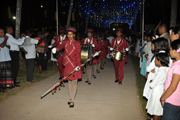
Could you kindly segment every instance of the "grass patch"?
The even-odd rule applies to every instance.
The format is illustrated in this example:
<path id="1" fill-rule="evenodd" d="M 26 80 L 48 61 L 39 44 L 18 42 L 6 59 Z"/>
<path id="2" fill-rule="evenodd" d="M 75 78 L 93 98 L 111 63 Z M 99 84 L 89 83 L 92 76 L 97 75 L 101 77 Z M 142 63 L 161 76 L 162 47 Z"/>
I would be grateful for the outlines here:
<path id="1" fill-rule="evenodd" d="M 143 92 L 146 81 L 145 82 L 144 78 L 140 73 L 139 62 L 139 58 L 134 56 L 131 56 L 133 64 L 134 70 L 135 70 L 136 80 L 136 84 L 138 88 L 138 92 L 139 98 L 141 102 L 142 106 L 142 110 L 143 110 L 146 117 L 146 118 L 150 118 L 145 111 L 145 108 L 147 103 L 146 99 L 143 98 Z"/>
<path id="2" fill-rule="evenodd" d="M 5 93 L 0 92 L 0 102 L 4 100 L 13 95 L 16 95 L 17 93 L 30 86 L 33 85 L 33 84 L 43 80 L 53 75 L 59 71 L 58 68 L 59 67 L 54 67 L 53 69 L 52 64 L 53 63 L 49 61 L 48 64 L 48 70 L 43 72 L 44 73 L 38 73 L 37 71 L 37 67 L 35 66 L 33 74 L 33 79 L 34 77 L 33 83 L 26 83 L 26 66 L 24 61 L 22 62 L 20 62 L 19 70 L 17 80 L 18 81 L 20 82 L 20 87 L 16 88 L 13 88 L 9 90 Z"/>

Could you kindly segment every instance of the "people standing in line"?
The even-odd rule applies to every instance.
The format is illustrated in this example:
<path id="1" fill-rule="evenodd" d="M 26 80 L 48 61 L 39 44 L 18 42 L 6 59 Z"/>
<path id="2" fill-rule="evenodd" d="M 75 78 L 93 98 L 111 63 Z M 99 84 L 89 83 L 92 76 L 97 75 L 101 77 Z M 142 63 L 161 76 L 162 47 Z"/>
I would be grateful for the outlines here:
<path id="1" fill-rule="evenodd" d="M 83 41 L 84 44 L 91 45 L 93 48 L 93 53 L 94 51 L 93 55 L 94 54 L 97 48 L 97 43 L 96 39 L 93 38 L 93 29 L 87 29 L 87 38 L 84 38 Z M 87 80 L 85 82 L 89 84 L 87 85 L 91 85 L 92 71 L 93 68 L 91 67 L 94 65 L 88 64 L 86 66 L 86 70 Z M 93 62 L 95 62 L 95 59 L 93 59 Z"/>
<path id="2" fill-rule="evenodd" d="M 44 56 L 42 60 L 43 60 L 42 67 L 41 65 L 42 71 L 44 71 L 49 70 L 47 69 L 48 63 L 48 53 L 49 51 L 48 46 L 49 46 L 47 37 L 49 34 L 48 30 L 47 32 L 46 30 L 44 33 L 44 37 L 43 40 L 45 44 L 46 55 L 45 53 Z"/>
<path id="3" fill-rule="evenodd" d="M 171 35 L 170 33 L 171 42 L 175 41 L 176 40 L 180 39 L 180 26 L 175 26 L 177 27 L 172 28 Z"/>
<path id="4" fill-rule="evenodd" d="M 67 36 L 65 34 L 65 29 L 66 28 L 63 27 L 59 28 L 59 33 L 61 34 L 56 36 L 56 40 L 54 44 L 47 47 L 52 48 L 61 44 L 63 43 L 61 42 L 68 40 Z M 59 77 L 60 81 L 64 76 L 64 72 L 63 59 L 64 55 L 63 57 L 64 51 L 64 49 L 63 49 L 57 53 L 59 54 L 57 55 L 56 56 L 58 63 L 60 78 Z"/>
<path id="5" fill-rule="evenodd" d="M 44 41 L 42 41 L 41 44 L 37 45 L 36 49 L 37 57 L 37 69 L 38 73 L 42 73 L 42 71 L 43 61 L 46 53 L 46 49 L 45 51 L 46 47 Z M 39 30 L 37 33 L 37 37 L 34 39 L 39 40 L 44 37 L 44 34 L 43 36 Z"/>
<path id="6" fill-rule="evenodd" d="M 144 52 L 143 52 L 145 47 L 147 43 L 147 35 L 144 31 L 144 40 L 140 42 L 142 42 L 142 45 L 140 49 L 140 62 L 139 67 L 141 68 L 142 67 L 143 57 L 144 56 L 142 56 Z"/>
<path id="7" fill-rule="evenodd" d="M 163 108 L 163 116 L 162 120 L 179 120 L 180 116 L 180 82 L 180 39 L 178 40 L 176 40 L 171 43 L 170 52 L 170 54 L 171 58 L 175 59 L 175 62 L 171 65 L 166 78 L 164 88 L 164 92 L 161 97 L 160 100 Z"/>
<path id="8" fill-rule="evenodd" d="M 72 74 L 74 75 L 72 75 L 67 78 L 68 82 L 68 86 L 69 90 L 70 99 L 68 103 L 69 105 L 69 107 L 74 107 L 74 101 L 77 91 L 77 81 L 82 78 L 82 74 L 80 66 L 81 64 L 81 47 L 80 42 L 79 42 L 74 39 L 76 30 L 77 29 L 73 27 L 69 27 L 68 29 L 67 27 L 67 32 L 68 40 L 64 41 L 55 48 L 52 49 L 52 52 L 55 53 L 63 49 L 64 48 L 65 50 L 63 59 L 63 64 L 65 67 L 64 72 L 65 70 L 65 76 L 66 76 L 74 70 L 77 71 Z"/>
<path id="9" fill-rule="evenodd" d="M 127 50 L 128 51 L 129 50 L 128 47 L 126 40 L 121 37 L 123 31 L 122 28 L 118 28 L 117 27 L 116 32 L 117 37 L 114 39 L 113 39 L 110 50 L 112 51 L 114 50 L 118 50 L 120 52 L 124 52 L 125 55 Z M 115 83 L 119 82 L 118 83 L 119 85 L 123 85 L 122 84 L 124 73 L 124 67 L 126 59 L 125 61 L 125 59 L 122 61 L 114 60 L 115 74 L 116 78 Z"/>
<path id="10" fill-rule="evenodd" d="M 25 37 L 26 37 L 24 33 L 22 33 L 20 38 L 18 39 L 16 39 L 12 36 L 13 32 L 14 32 L 12 27 L 10 26 L 6 26 L 6 34 L 8 37 L 7 43 L 10 45 L 10 51 L 11 61 L 11 65 L 13 76 L 14 83 L 15 87 L 19 87 L 21 85 L 17 85 L 20 83 L 16 81 L 17 79 L 17 77 L 19 69 L 19 45 L 22 45 L 24 43 Z"/>
<path id="11" fill-rule="evenodd" d="M 8 38 L 7 36 L 4 36 L 4 29 L 0 28 L 0 88 L 2 88 L 2 91 L 5 92 L 6 92 L 7 87 L 8 88 L 12 88 L 14 85 L 13 76 L 11 66 L 11 58 L 9 52 L 9 47 L 10 47 L 7 42 Z"/>
<path id="12" fill-rule="evenodd" d="M 33 74 L 35 62 L 36 54 L 36 49 L 35 45 L 36 45 L 40 44 L 43 40 L 43 38 L 42 38 L 39 40 L 38 40 L 31 38 L 32 34 L 32 32 L 30 31 L 26 31 L 26 37 L 24 42 L 20 48 L 21 48 L 21 49 L 25 54 L 26 64 L 26 68 L 27 74 L 26 83 L 31 83 L 33 79 Z"/>
<path id="13" fill-rule="evenodd" d="M 170 37 L 167 31 L 168 29 L 166 24 L 162 24 L 160 25 L 158 30 L 159 30 L 160 37 L 163 37 L 167 39 L 169 43 L 169 47 L 171 43 L 170 38 Z"/>
<path id="14" fill-rule="evenodd" d="M 136 38 L 138 39 L 136 45 L 135 56 L 139 56 L 139 54 L 141 43 L 141 35 L 140 35 Z"/>
<path id="15" fill-rule="evenodd" d="M 157 70 L 154 78 L 152 79 L 154 80 L 150 80 L 149 86 L 152 90 L 151 94 L 150 95 L 146 106 L 147 112 L 148 113 L 151 115 L 153 115 L 153 120 L 160 120 L 162 115 L 163 115 L 163 108 L 160 101 L 160 98 L 163 93 L 164 89 L 164 85 L 166 78 L 167 71 L 169 70 L 169 57 L 168 53 L 159 53 L 155 55 L 155 64 L 158 68 L 158 70 Z"/>

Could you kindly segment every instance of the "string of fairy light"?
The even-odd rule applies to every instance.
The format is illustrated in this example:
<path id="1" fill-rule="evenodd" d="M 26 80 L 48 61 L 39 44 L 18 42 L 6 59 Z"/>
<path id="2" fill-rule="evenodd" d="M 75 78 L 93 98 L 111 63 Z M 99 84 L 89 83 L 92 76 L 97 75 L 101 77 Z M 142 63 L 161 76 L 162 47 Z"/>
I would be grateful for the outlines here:
<path id="1" fill-rule="evenodd" d="M 88 13 L 88 9 L 90 2 L 89 0 L 78 0 L 80 1 L 75 1 L 73 7 L 73 11 L 77 11 L 77 9 L 81 16 L 84 15 L 87 20 L 87 18 L 88 14 L 90 17 L 90 23 L 92 23 L 96 26 L 97 26 L 105 28 L 110 27 L 110 24 L 115 23 L 125 23 L 129 24 L 130 28 L 135 22 L 138 14 L 141 9 L 142 0 L 91 0 L 91 7 L 89 12 Z"/>

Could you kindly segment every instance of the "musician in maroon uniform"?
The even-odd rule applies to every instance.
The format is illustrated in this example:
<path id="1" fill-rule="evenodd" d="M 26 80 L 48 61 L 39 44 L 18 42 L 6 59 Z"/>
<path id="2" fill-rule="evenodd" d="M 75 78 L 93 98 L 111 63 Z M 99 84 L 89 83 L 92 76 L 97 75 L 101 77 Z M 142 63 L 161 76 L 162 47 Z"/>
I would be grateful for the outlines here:
<path id="1" fill-rule="evenodd" d="M 105 45 L 104 38 L 104 34 L 101 34 L 100 45 L 100 51 L 101 49 L 100 58 L 100 69 L 103 70 L 104 68 L 104 63 L 105 49 Z"/>
<path id="2" fill-rule="evenodd" d="M 93 45 L 92 46 L 95 54 L 95 51 L 97 51 L 97 42 L 95 38 L 93 38 L 93 30 L 92 29 L 88 29 L 87 32 L 87 38 L 84 38 L 83 40 L 83 44 Z M 90 85 L 91 85 L 92 69 L 92 65 L 88 64 L 86 66 L 86 71 L 87 79 L 88 80 L 84 81 Z M 95 63 L 95 59 L 93 59 L 94 64 Z"/>
<path id="3" fill-rule="evenodd" d="M 112 40 L 111 49 L 110 47 L 111 52 L 113 50 L 126 53 L 125 51 L 128 51 L 128 46 L 125 39 L 121 37 L 122 33 L 122 28 L 117 28 L 116 33 L 117 37 L 116 38 Z M 121 85 L 122 83 L 124 72 L 124 65 L 126 60 L 122 61 L 114 60 L 115 74 L 116 78 L 115 82 Z"/>
<path id="4" fill-rule="evenodd" d="M 54 44 L 49 46 L 49 48 L 51 48 L 59 45 L 62 44 L 63 41 L 66 40 L 67 40 L 67 38 L 65 34 L 65 28 L 61 27 L 62 28 L 59 28 L 60 35 L 58 35 L 56 36 L 56 40 Z M 58 65 L 59 69 L 60 77 L 59 79 L 62 79 L 64 76 L 64 70 L 62 62 L 63 64 L 63 54 L 62 52 L 60 56 L 58 56 L 57 61 L 58 61 Z"/>
<path id="5" fill-rule="evenodd" d="M 64 41 L 55 48 L 52 49 L 52 52 L 55 53 L 63 49 L 65 50 L 63 56 L 63 60 L 64 72 L 65 76 L 66 76 L 74 70 L 77 71 L 72 74 L 72 75 L 67 78 L 68 82 L 68 83 L 70 98 L 69 103 L 68 101 L 69 107 L 74 107 L 74 101 L 77 90 L 77 80 L 82 78 L 82 73 L 80 68 L 81 62 L 81 47 L 80 42 L 79 42 L 74 39 L 76 30 L 77 29 L 73 27 L 69 27 L 67 30 L 67 34 L 68 40 Z"/>

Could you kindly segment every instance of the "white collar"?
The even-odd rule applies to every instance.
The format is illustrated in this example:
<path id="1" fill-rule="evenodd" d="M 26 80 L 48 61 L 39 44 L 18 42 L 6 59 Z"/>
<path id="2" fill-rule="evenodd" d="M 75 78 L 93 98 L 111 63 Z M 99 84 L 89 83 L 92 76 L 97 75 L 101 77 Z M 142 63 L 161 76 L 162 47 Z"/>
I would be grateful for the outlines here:
<path id="1" fill-rule="evenodd" d="M 26 36 L 26 38 L 31 38 L 28 36 Z"/>

